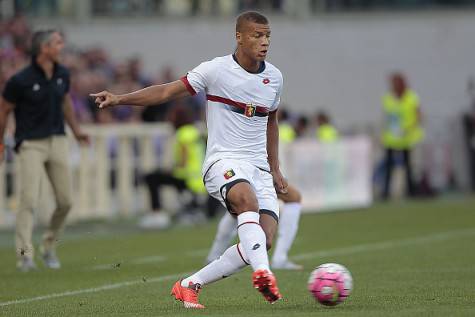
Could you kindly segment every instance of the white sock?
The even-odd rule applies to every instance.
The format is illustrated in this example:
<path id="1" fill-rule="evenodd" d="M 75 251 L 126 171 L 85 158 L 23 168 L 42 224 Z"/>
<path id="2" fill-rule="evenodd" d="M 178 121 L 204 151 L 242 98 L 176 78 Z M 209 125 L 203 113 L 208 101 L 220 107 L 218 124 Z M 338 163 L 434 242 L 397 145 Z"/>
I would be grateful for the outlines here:
<path id="1" fill-rule="evenodd" d="M 301 204 L 299 203 L 293 202 L 284 204 L 282 212 L 281 211 L 279 219 L 278 236 L 275 245 L 274 253 L 272 258 L 272 262 L 275 263 L 284 262 L 288 260 L 288 253 L 297 233 L 298 229 L 298 225 L 301 212 Z"/>
<path id="2" fill-rule="evenodd" d="M 235 244 L 227 249 L 219 258 L 213 261 L 200 270 L 189 277 L 182 280 L 181 285 L 185 287 L 188 287 L 190 283 L 195 284 L 205 285 L 229 276 L 237 272 L 250 263 L 246 258 L 242 250 L 240 245 Z"/>
<path id="3" fill-rule="evenodd" d="M 261 269 L 267 269 L 270 273 L 268 257 L 266 246 L 266 237 L 264 232 L 259 223 L 260 214 L 256 212 L 248 211 L 238 215 L 238 233 L 242 248 L 247 256 L 254 271 Z"/>
<path id="4" fill-rule="evenodd" d="M 210 251 L 207 257 L 207 262 L 209 263 L 216 259 L 223 254 L 237 234 L 237 219 L 230 214 L 231 213 L 226 212 L 221 219 L 218 225 L 217 232 L 215 237 Z"/>

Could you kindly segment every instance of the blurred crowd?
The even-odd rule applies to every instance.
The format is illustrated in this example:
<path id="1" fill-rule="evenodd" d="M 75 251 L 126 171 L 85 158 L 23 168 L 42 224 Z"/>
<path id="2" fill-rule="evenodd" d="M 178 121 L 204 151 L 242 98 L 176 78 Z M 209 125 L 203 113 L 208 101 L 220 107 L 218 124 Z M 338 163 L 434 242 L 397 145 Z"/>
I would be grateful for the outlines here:
<path id="1" fill-rule="evenodd" d="M 155 77 L 147 77 L 143 71 L 141 60 L 138 56 L 133 56 L 125 60 L 115 61 L 110 58 L 107 51 L 99 47 L 85 48 L 72 48 L 71 43 L 67 43 L 67 47 L 61 62 L 71 71 L 71 88 L 70 93 L 73 99 L 75 112 L 80 123 L 96 123 L 100 124 L 115 123 L 146 122 L 166 121 L 169 108 L 178 103 L 187 104 L 192 110 L 196 120 L 202 118 L 202 112 L 205 100 L 204 96 L 200 95 L 157 107 L 150 107 L 145 109 L 125 105 L 102 111 L 98 111 L 88 94 L 106 89 L 116 93 L 123 93 L 139 89 L 152 84 L 158 84 L 179 78 L 171 68 L 165 66 Z M 7 21 L 0 21 L 0 87 L 2 91 L 7 79 L 30 62 L 29 45 L 32 31 L 23 15 Z"/>

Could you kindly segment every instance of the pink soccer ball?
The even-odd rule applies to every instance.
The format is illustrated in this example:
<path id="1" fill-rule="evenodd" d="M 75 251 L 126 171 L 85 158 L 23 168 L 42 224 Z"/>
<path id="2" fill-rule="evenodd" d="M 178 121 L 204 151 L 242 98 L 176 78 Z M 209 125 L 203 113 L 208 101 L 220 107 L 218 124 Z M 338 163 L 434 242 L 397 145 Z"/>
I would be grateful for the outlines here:
<path id="1" fill-rule="evenodd" d="M 344 301 L 351 293 L 353 286 L 353 281 L 350 273 L 343 265 L 332 263 L 319 265 L 311 274 L 308 283 L 308 289 L 317 301 L 326 306 L 334 306 Z"/>

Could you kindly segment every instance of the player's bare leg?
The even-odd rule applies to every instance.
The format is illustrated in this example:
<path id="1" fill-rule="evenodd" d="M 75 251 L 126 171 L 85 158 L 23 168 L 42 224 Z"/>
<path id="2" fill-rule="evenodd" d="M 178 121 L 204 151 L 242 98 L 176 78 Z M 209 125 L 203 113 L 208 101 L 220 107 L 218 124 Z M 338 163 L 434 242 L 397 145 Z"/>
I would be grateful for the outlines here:
<path id="1" fill-rule="evenodd" d="M 237 214 L 240 243 L 231 246 L 219 257 L 194 274 L 176 283 L 172 290 L 172 294 L 188 308 L 205 308 L 198 301 L 198 292 L 202 286 L 234 274 L 249 264 L 253 267 L 253 284 L 264 296 L 271 303 L 281 298 L 274 276 L 269 268 L 267 249 L 275 233 L 277 222 L 270 216 L 266 215 L 261 218 L 258 212 L 258 202 L 252 187 L 246 182 L 240 182 L 230 188 L 226 198 L 232 211 Z"/>
<path id="2" fill-rule="evenodd" d="M 250 184 L 243 182 L 237 184 L 230 189 L 227 195 L 227 199 L 233 212 L 237 213 L 238 223 L 238 234 L 244 251 L 253 269 L 253 281 L 254 287 L 260 291 L 267 300 L 272 303 L 282 297 L 278 289 L 276 280 L 269 267 L 267 249 L 271 247 L 271 243 L 277 227 L 277 221 L 269 215 L 259 215 L 259 205 L 255 194 Z"/>
<path id="3" fill-rule="evenodd" d="M 298 228 L 301 211 L 301 194 L 294 186 L 290 185 L 286 194 L 278 193 L 278 198 L 284 202 L 283 210 L 280 213 L 278 228 L 277 239 L 274 245 L 274 251 L 271 263 L 272 269 L 302 270 L 304 266 L 291 262 L 288 257 L 288 253 L 294 241 Z M 216 259 L 228 248 L 229 244 L 237 234 L 236 229 L 237 220 L 230 214 L 228 213 L 223 216 L 218 225 L 216 236 L 207 258 L 208 263 Z"/>
<path id="4" fill-rule="evenodd" d="M 287 189 L 287 193 L 278 193 L 278 198 L 284 202 L 284 206 L 279 218 L 279 229 L 272 259 L 272 268 L 276 269 L 303 270 L 303 266 L 291 262 L 288 258 L 288 253 L 292 245 L 296 235 L 301 212 L 301 194 L 294 186 L 289 185 Z"/>

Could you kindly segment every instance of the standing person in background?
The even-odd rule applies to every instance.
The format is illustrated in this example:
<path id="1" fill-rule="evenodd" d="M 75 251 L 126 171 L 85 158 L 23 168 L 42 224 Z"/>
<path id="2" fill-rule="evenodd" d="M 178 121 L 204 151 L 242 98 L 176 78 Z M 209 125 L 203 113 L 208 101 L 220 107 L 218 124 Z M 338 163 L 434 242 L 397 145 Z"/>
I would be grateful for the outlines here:
<path id="1" fill-rule="evenodd" d="M 293 186 L 289 183 L 287 193 L 277 193 L 278 198 L 284 203 L 279 221 L 277 237 L 271 263 L 272 269 L 296 270 L 300 270 L 304 267 L 289 260 L 288 254 L 298 231 L 300 215 L 301 215 L 301 193 Z M 219 223 L 217 231 L 213 243 L 206 260 L 209 263 L 217 259 L 229 246 L 237 234 L 237 219 L 229 213 L 225 213 Z M 289 122 L 288 112 L 284 109 L 278 112 L 279 116 L 279 150 L 281 150 L 287 145 L 294 141 L 296 137 L 295 131 Z M 279 153 L 281 161 L 282 170 L 285 170 L 285 162 L 283 153 Z"/>
<path id="2" fill-rule="evenodd" d="M 331 124 L 331 120 L 327 114 L 323 112 L 319 112 L 318 114 L 317 112 L 316 118 L 317 128 L 315 133 L 318 140 L 319 141 L 325 143 L 330 143 L 334 142 L 339 139 L 339 134 L 335 127 Z"/>
<path id="3" fill-rule="evenodd" d="M 81 131 L 75 119 L 69 90 L 70 82 L 69 71 L 58 62 L 64 45 L 62 36 L 56 29 L 35 32 L 32 39 L 32 59 L 31 64 L 11 77 L 6 84 L 0 108 L 0 135 L 3 139 L 8 115 L 13 109 L 16 123 L 15 140 L 15 149 L 18 154 L 21 187 L 19 207 L 16 222 L 16 241 L 17 267 L 23 271 L 28 271 L 36 268 L 32 240 L 34 208 L 38 205 L 41 177 L 45 170 L 53 188 L 56 207 L 47 230 L 43 237 L 41 248 L 43 262 L 48 268 L 57 269 L 61 267 L 55 251 L 55 245 L 67 215 L 71 208 L 72 202 L 71 179 L 68 154 L 68 142 L 65 134 L 64 119 L 69 124 L 76 139 L 80 142 L 89 143 L 89 137 Z M 4 145 L 0 143 L 1 160 L 3 161 Z"/>
<path id="4" fill-rule="evenodd" d="M 418 95 L 414 91 L 410 89 L 403 74 L 399 73 L 393 73 L 390 77 L 390 89 L 392 90 L 382 97 L 382 102 L 384 113 L 384 127 L 382 133 L 382 141 L 385 151 L 385 177 L 383 193 L 383 199 L 388 199 L 390 192 L 391 175 L 394 164 L 395 155 L 402 155 L 402 160 L 406 173 L 406 184 L 407 194 L 409 197 L 414 196 L 415 193 L 411 161 L 411 152 L 415 145 L 421 141 L 423 137 L 423 131 L 420 124 L 421 120 L 421 115 Z"/>

